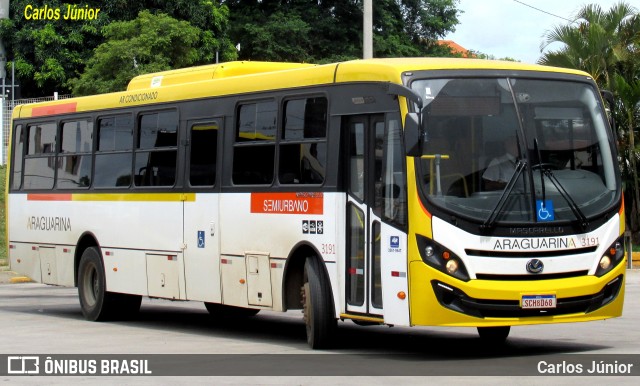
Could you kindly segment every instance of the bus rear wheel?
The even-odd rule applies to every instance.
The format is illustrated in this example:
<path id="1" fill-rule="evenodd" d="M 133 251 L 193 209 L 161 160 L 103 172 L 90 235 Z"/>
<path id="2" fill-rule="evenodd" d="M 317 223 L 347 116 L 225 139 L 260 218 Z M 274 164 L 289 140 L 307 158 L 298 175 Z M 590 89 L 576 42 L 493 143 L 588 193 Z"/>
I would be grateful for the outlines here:
<path id="1" fill-rule="evenodd" d="M 324 349 L 330 347 L 337 327 L 337 321 L 334 315 L 334 310 L 331 290 L 327 281 L 322 279 L 323 277 L 318 260 L 313 258 L 308 258 L 305 263 L 304 274 L 304 284 L 302 290 L 303 317 L 306 327 L 307 342 L 312 349 Z"/>
<path id="2" fill-rule="evenodd" d="M 99 321 L 122 317 L 129 317 L 137 313 L 140 308 L 142 297 L 138 295 L 131 295 L 106 292 L 106 281 L 104 267 L 100 253 L 97 247 L 90 247 L 83 252 L 78 269 L 78 291 L 81 308 L 83 314 L 86 319 L 92 321 Z"/>
<path id="3" fill-rule="evenodd" d="M 477 327 L 478 332 L 481 339 L 487 342 L 497 344 L 504 343 L 506 340 L 510 332 L 510 326 L 502 326 L 498 327 Z"/>

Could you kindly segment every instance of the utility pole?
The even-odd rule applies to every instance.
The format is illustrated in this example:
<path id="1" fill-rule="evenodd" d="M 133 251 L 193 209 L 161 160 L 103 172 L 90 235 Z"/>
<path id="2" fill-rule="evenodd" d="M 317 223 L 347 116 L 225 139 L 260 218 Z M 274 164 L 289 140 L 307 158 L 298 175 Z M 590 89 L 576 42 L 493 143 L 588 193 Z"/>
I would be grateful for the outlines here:
<path id="1" fill-rule="evenodd" d="M 0 78 L 2 78 L 2 98 L 5 98 L 5 90 L 6 68 L 7 61 L 6 57 L 6 53 L 3 41 L 0 38 Z M 0 19 L 9 19 L 9 0 L 0 0 Z"/>
<path id="2" fill-rule="evenodd" d="M 372 0 L 364 0 L 363 3 L 363 59 L 369 59 L 373 58 L 373 48 L 372 35 L 373 31 Z"/>
<path id="3" fill-rule="evenodd" d="M 6 94 L 5 90 L 6 70 L 6 65 L 7 61 L 5 48 L 3 43 L 0 39 L 0 78 L 2 78 L 2 94 L 0 97 L 0 164 L 4 166 L 5 162 L 4 158 L 5 154 L 4 149 L 5 137 L 8 137 L 5 132 L 5 126 L 7 126 L 4 121 L 5 105 Z M 9 19 L 9 0 L 0 0 L 0 19 Z"/>

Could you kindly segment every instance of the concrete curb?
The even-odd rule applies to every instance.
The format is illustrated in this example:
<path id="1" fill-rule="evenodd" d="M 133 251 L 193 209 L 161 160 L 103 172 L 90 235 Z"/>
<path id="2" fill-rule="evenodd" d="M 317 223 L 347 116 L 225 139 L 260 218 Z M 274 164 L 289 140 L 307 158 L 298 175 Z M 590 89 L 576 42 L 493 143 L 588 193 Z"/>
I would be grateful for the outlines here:
<path id="1" fill-rule="evenodd" d="M 24 276 L 17 276 L 9 279 L 9 283 L 13 284 L 20 283 L 28 283 L 33 281 L 29 278 Z"/>
<path id="2" fill-rule="evenodd" d="M 33 282 L 33 280 L 16 272 L 9 270 L 7 266 L 5 270 L 0 270 L 0 284 L 7 284 L 24 283 Z"/>

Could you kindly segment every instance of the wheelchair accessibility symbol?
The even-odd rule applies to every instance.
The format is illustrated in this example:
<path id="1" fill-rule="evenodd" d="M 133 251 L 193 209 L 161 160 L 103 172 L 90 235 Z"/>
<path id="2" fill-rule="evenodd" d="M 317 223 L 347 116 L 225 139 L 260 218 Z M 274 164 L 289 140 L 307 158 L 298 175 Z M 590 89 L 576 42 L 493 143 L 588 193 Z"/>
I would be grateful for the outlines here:
<path id="1" fill-rule="evenodd" d="M 536 200 L 536 206 L 537 220 L 542 222 L 549 221 L 555 221 L 553 202 L 550 200 L 545 200 L 544 202 L 541 200 Z"/>
<path id="2" fill-rule="evenodd" d="M 205 248 L 205 232 L 203 231 L 197 231 L 197 247 L 200 248 Z"/>

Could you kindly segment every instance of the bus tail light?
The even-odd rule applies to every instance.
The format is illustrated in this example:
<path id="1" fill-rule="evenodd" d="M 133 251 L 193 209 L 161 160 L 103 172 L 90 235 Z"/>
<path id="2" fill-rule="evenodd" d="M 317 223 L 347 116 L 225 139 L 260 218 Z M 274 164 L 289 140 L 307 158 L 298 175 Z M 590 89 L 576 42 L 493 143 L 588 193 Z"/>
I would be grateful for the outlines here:
<path id="1" fill-rule="evenodd" d="M 621 237 L 614 242 L 606 251 L 605 254 L 600 257 L 596 271 L 595 275 L 600 277 L 612 270 L 616 266 L 623 260 L 625 252 L 624 247 L 623 238 Z"/>
<path id="2" fill-rule="evenodd" d="M 470 280 L 465 266 L 461 259 L 455 254 L 447 249 L 443 246 L 428 238 L 420 235 L 416 235 L 418 247 L 423 261 L 428 265 L 440 271 L 458 279 L 464 281 Z"/>

